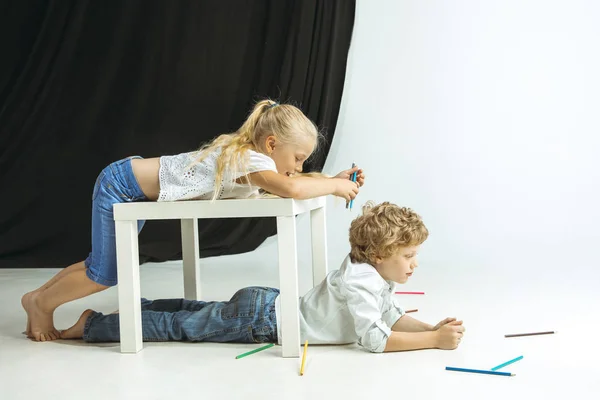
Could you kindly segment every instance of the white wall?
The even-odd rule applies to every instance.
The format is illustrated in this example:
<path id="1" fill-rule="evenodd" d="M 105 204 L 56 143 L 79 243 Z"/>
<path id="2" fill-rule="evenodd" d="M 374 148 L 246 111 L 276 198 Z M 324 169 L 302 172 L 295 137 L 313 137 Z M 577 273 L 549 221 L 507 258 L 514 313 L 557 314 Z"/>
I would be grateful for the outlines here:
<path id="1" fill-rule="evenodd" d="M 598 248 L 600 219 L 600 156 L 600 51 L 600 2 L 575 0 L 564 1 L 528 0 L 494 2 L 474 0 L 451 1 L 359 0 L 338 127 L 324 172 L 334 173 L 356 162 L 365 169 L 368 181 L 355 205 L 359 206 L 369 199 L 410 206 L 422 215 L 432 235 L 421 251 L 421 276 L 442 279 L 449 274 L 472 272 L 511 282 L 510 276 L 539 281 L 581 282 L 582 276 L 600 281 Z M 347 227 L 360 208 L 350 213 L 331 200 L 328 219 L 331 268 L 338 268 L 341 253 L 347 250 Z M 426 282 L 415 274 L 415 282 Z"/>

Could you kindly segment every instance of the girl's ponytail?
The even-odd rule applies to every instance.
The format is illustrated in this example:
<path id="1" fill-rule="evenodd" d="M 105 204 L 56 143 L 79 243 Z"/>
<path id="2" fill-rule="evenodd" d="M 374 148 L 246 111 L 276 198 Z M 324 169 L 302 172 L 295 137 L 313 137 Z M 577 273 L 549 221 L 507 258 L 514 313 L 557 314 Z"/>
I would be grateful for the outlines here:
<path id="1" fill-rule="evenodd" d="M 275 102 L 270 100 L 262 100 L 255 105 L 252 111 L 245 121 L 236 133 L 240 136 L 240 141 L 247 141 L 255 145 L 258 143 L 255 143 L 256 139 L 255 133 L 257 124 L 266 111 L 279 104 Z"/>
<path id="2" fill-rule="evenodd" d="M 226 170 L 234 176 L 241 175 L 248 175 L 244 166 L 246 163 L 243 157 L 246 150 L 250 149 L 257 146 L 256 133 L 256 127 L 266 110 L 270 109 L 279 104 L 270 100 L 262 100 L 255 105 L 252 111 L 240 128 L 234 133 L 221 135 L 210 143 L 200 148 L 199 155 L 189 168 L 202 161 L 212 152 L 220 149 L 221 153 L 217 159 L 216 165 L 214 190 L 212 200 L 216 200 L 219 196 L 223 181 L 224 175 Z"/>
<path id="3" fill-rule="evenodd" d="M 218 199 L 222 189 L 224 179 L 229 182 L 230 178 L 234 181 L 243 176 L 247 178 L 249 157 L 246 150 L 253 150 L 259 152 L 264 152 L 265 139 L 272 134 L 281 143 L 294 144 L 307 139 L 313 142 L 315 148 L 318 143 L 320 135 L 315 125 L 297 107 L 287 104 L 281 105 L 273 100 L 263 100 L 256 103 L 246 120 L 235 133 L 221 135 L 213 141 L 199 149 L 197 158 L 190 164 L 189 168 L 202 161 L 212 152 L 221 151 L 216 160 L 215 183 L 212 200 Z"/>

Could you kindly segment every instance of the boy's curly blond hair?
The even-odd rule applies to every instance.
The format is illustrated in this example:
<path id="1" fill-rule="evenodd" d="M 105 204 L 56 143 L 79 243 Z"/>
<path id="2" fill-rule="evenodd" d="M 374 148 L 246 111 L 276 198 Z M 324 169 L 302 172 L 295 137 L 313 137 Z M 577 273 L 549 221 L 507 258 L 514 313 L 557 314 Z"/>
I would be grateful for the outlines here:
<path id="1" fill-rule="evenodd" d="M 376 205 L 372 202 L 368 202 L 362 208 L 363 214 L 352 221 L 349 231 L 351 250 L 350 256 L 353 262 L 373 264 L 376 257 L 384 259 L 396 253 L 400 247 L 415 246 L 422 244 L 427 238 L 429 233 L 420 216 L 409 208 L 403 207 L 387 202 Z"/>

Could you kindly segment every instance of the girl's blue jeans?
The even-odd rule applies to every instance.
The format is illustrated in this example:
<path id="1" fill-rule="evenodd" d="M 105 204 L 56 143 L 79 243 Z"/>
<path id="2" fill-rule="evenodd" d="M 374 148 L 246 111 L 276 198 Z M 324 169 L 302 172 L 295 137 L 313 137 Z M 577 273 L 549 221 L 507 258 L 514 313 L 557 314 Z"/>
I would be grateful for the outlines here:
<path id="1" fill-rule="evenodd" d="M 113 286 L 117 284 L 115 224 L 113 212 L 113 204 L 147 200 L 138 183 L 131 167 L 131 158 L 142 158 L 134 156 L 113 163 L 103 169 L 97 178 L 92 195 L 92 249 L 84 263 L 87 268 L 86 273 L 88 278 L 104 286 Z M 142 228 L 145 221 L 138 221 L 138 234 Z"/>
<path id="2" fill-rule="evenodd" d="M 252 343 L 277 342 L 277 323 L 275 313 L 275 300 L 279 293 L 279 289 L 260 287 L 250 287 L 239 290 L 228 302 L 206 302 L 181 299 L 151 300 L 142 299 L 142 335 L 144 341 L 192 341 Z M 109 342 L 120 341 L 118 314 L 104 315 L 94 311 L 86 321 L 83 338 L 87 342 Z"/>

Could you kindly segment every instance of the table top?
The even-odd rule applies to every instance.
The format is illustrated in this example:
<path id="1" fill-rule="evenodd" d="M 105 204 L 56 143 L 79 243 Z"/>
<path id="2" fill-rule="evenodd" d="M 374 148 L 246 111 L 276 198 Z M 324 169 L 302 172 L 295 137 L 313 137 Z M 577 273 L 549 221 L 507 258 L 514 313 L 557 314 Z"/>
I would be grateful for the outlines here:
<path id="1" fill-rule="evenodd" d="M 326 204 L 326 196 L 303 200 L 284 198 L 263 198 L 241 199 L 229 199 L 212 201 L 208 200 L 198 200 L 167 202 L 134 202 L 113 204 L 114 220 L 151 220 L 205 218 L 228 218 L 292 216 L 318 209 L 324 208 Z"/>

